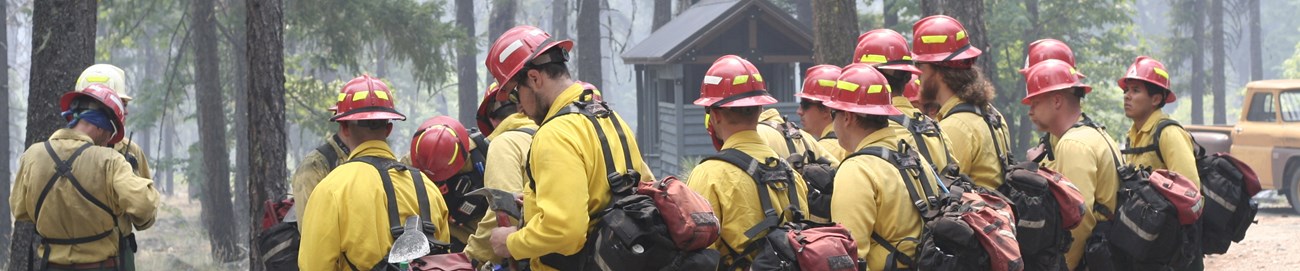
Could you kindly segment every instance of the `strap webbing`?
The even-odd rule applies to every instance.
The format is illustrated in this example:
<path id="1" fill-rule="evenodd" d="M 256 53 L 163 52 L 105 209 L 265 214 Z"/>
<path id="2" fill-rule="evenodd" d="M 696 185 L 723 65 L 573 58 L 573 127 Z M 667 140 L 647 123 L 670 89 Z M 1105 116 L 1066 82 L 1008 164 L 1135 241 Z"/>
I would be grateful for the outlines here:
<path id="1" fill-rule="evenodd" d="M 786 191 L 789 204 L 786 210 L 792 212 L 792 221 L 804 220 L 800 207 L 792 170 L 787 167 L 776 158 L 769 158 L 767 162 L 776 164 L 776 166 L 767 166 L 742 151 L 734 149 L 724 149 L 718 154 L 707 158 L 704 160 L 719 160 L 733 165 L 744 171 L 755 181 L 761 209 L 764 214 L 764 219 L 745 232 L 746 237 L 752 241 L 756 236 L 778 226 L 782 223 L 782 217 L 773 206 L 768 189 L 774 188 Z M 732 249 L 733 260 L 743 258 L 751 252 L 756 242 L 752 242 L 738 254 Z M 781 182 L 777 174 L 785 174 L 784 181 Z M 785 187 L 772 187 L 778 182 L 783 183 Z"/>

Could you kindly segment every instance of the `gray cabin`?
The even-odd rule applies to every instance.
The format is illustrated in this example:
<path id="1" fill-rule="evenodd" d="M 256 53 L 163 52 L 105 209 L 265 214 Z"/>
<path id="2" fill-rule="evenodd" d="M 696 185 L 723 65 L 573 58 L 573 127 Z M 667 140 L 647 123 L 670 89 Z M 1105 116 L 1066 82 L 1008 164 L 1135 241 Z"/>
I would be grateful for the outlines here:
<path id="1" fill-rule="evenodd" d="M 691 103 L 699 97 L 699 88 L 704 74 L 714 61 L 723 55 L 734 54 L 745 58 L 757 66 L 766 81 L 769 92 L 782 102 L 774 106 L 790 121 L 798 121 L 796 93 L 801 85 L 802 67 L 808 67 L 813 59 L 813 42 L 812 31 L 785 11 L 766 0 L 705 0 L 694 4 L 622 55 L 625 63 L 634 65 L 638 90 L 637 95 L 638 124 L 636 136 L 646 161 L 657 176 L 679 175 L 683 169 L 695 166 L 682 164 L 685 158 L 694 161 L 715 153 L 704 125 L 704 108 Z"/>

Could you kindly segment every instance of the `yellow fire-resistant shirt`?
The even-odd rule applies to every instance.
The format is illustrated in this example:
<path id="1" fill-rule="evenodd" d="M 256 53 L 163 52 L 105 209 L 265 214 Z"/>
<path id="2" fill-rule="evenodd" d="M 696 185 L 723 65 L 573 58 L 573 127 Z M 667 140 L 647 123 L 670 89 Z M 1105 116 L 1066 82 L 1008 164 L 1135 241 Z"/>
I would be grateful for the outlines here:
<path id="1" fill-rule="evenodd" d="M 1103 130 L 1085 126 L 1070 128 L 1059 138 L 1052 136 L 1051 141 L 1053 160 L 1044 159 L 1042 165 L 1060 173 L 1076 186 L 1084 199 L 1085 206 L 1092 212 L 1083 216 L 1083 220 L 1071 233 L 1074 239 L 1067 254 L 1067 263 L 1072 270 L 1078 265 L 1082 258 L 1087 240 L 1098 221 L 1109 220 L 1093 207 L 1099 203 L 1113 212 L 1116 206 L 1116 197 L 1118 186 L 1115 161 L 1119 158 L 1119 145 Z"/>
<path id="2" fill-rule="evenodd" d="M 741 253 L 753 241 L 744 234 L 765 218 L 759 199 L 756 181 L 742 169 L 725 161 L 715 160 L 705 160 L 695 167 L 687 181 L 690 188 L 708 200 L 722 226 L 720 238 L 710 247 L 722 253 L 721 266 L 727 266 L 733 263 L 731 252 Z M 755 131 L 742 131 L 734 134 L 725 140 L 722 149 L 737 149 L 761 162 L 765 162 L 770 158 L 779 158 L 776 154 Z M 767 188 L 773 209 L 780 211 L 784 221 L 791 221 L 794 216 L 783 207 L 789 205 L 787 191 Z M 794 182 L 800 209 L 804 214 L 808 214 L 807 196 L 807 187 L 799 173 L 793 172 Z M 765 231 L 754 237 L 761 239 Z M 746 257 L 752 257 L 754 251 Z"/>
<path id="3" fill-rule="evenodd" d="M 937 172 L 942 170 L 951 163 L 954 163 L 949 156 L 950 150 L 952 144 L 948 139 L 942 128 L 938 136 L 923 136 L 929 153 L 923 153 L 927 160 L 932 162 Z M 911 117 L 921 113 L 920 109 L 916 109 L 906 97 L 898 96 L 892 98 L 892 104 L 898 109 L 903 112 L 904 116 Z M 889 126 L 898 130 L 908 144 L 920 152 L 920 148 L 911 132 L 907 128 L 890 120 Z"/>
<path id="4" fill-rule="evenodd" d="M 951 152 L 960 167 L 959 172 L 970 176 L 977 185 L 990 189 L 995 189 L 1003 183 L 1003 166 L 998 156 L 999 151 L 994 148 L 994 140 L 998 140 L 996 144 L 1002 148 L 1001 153 L 1009 155 L 1009 143 L 1005 127 L 998 129 L 996 139 L 991 134 L 983 116 L 969 113 L 949 114 L 955 107 L 963 102 L 954 96 L 942 105 L 939 112 L 939 126 L 949 140 Z M 1001 122 L 1006 123 L 1004 118 Z"/>
<path id="5" fill-rule="evenodd" d="M 138 230 L 149 229 L 154 223 L 159 197 L 151 180 L 137 176 L 121 154 L 107 147 L 93 146 L 86 149 L 72 163 L 72 174 L 89 194 L 113 211 L 112 217 L 80 194 L 67 178 L 59 177 L 46 197 L 41 209 L 40 217 L 36 217 L 36 204 L 45 186 L 56 173 L 56 167 L 43 142 L 31 145 L 19 159 L 19 166 L 10 199 L 11 210 L 16 221 L 36 221 L 37 232 L 42 236 L 50 238 L 67 239 L 89 237 L 114 229 L 116 219 L 117 229 L 104 238 L 81 244 L 71 245 L 50 245 L 49 262 L 59 264 L 97 263 L 118 255 L 119 236 L 123 235 L 132 227 Z M 85 144 L 92 144 L 93 140 L 84 133 L 70 129 L 59 129 L 52 134 L 48 140 L 60 160 L 70 159 L 74 151 Z M 44 246 L 36 250 L 39 256 L 44 255 Z"/>
<path id="6" fill-rule="evenodd" d="M 487 153 L 484 177 L 484 187 L 498 189 L 514 193 L 522 193 L 524 182 L 524 168 L 532 140 L 532 136 L 524 132 L 514 130 L 522 128 L 537 129 L 537 125 L 525 115 L 516 113 L 504 119 L 487 139 L 491 141 Z M 470 238 L 465 249 L 465 253 L 475 260 L 482 262 L 493 262 L 501 260 L 493 252 L 490 245 L 490 233 L 498 224 L 495 211 L 489 210 L 478 224 L 477 230 Z M 509 225 L 518 225 L 517 221 L 512 220 Z"/>
<path id="7" fill-rule="evenodd" d="M 326 157 L 317 150 L 313 149 L 301 161 L 291 177 L 291 184 L 295 205 L 299 207 L 294 209 L 299 220 L 301 222 L 304 216 L 308 201 L 314 189 L 332 170 Z M 344 163 L 349 159 L 347 154 L 344 150 L 345 146 L 341 146 L 337 143 L 341 141 L 336 134 L 332 134 L 324 141 L 334 149 L 335 155 L 337 157 L 335 165 L 340 165 Z"/>
<path id="8" fill-rule="evenodd" d="M 832 125 L 828 125 L 823 131 L 817 142 L 827 153 L 829 155 L 839 161 L 843 161 L 847 153 L 839 144 L 839 140 L 834 133 L 834 128 Z M 803 132 L 807 134 L 807 131 Z"/>
<path id="9" fill-rule="evenodd" d="M 879 235 L 910 257 L 917 258 L 913 254 L 918 244 L 904 239 L 920 237 L 923 226 L 922 218 L 913 204 L 906 186 L 903 182 L 904 178 L 893 164 L 883 159 L 870 155 L 858 155 L 845 160 L 837 171 L 835 180 L 836 188 L 831 200 L 831 213 L 833 218 L 849 230 L 858 245 L 858 257 L 866 260 L 870 270 L 884 270 L 890 252 L 871 238 L 872 234 Z M 897 128 L 889 127 L 871 133 L 856 146 L 859 150 L 869 147 L 884 147 L 897 152 L 897 143 L 905 137 Z M 929 182 L 930 190 L 936 193 L 940 191 L 934 175 L 928 171 L 923 173 Z M 912 180 L 919 196 L 924 197 L 924 190 L 919 180 Z M 924 157 L 920 157 L 923 163 L 927 163 Z M 907 267 L 900 262 L 898 267 Z"/>
<path id="10" fill-rule="evenodd" d="M 1137 154 L 1125 155 L 1129 164 L 1150 167 L 1154 169 L 1166 169 L 1185 176 L 1200 187 L 1199 174 L 1195 158 L 1190 134 L 1186 130 L 1171 125 L 1162 130 L 1159 145 L 1159 152 L 1164 158 L 1163 162 L 1154 151 Z M 1141 127 L 1134 126 L 1130 128 L 1127 134 L 1127 148 L 1138 148 L 1152 145 L 1154 128 L 1160 121 L 1171 118 L 1161 111 L 1157 110 L 1151 115 Z"/>
<path id="11" fill-rule="evenodd" d="M 313 193 L 313 200 L 308 203 L 304 219 L 300 223 L 302 230 L 302 239 L 299 254 L 299 267 L 303 270 L 350 270 L 348 262 L 360 269 L 370 269 L 387 256 L 394 239 L 390 231 L 387 201 L 381 177 L 375 168 L 369 164 L 357 162 L 340 165 L 322 180 Z M 388 171 L 393 185 L 400 223 L 404 224 L 406 216 L 421 215 L 412 174 L 423 174 L 416 171 L 398 171 L 394 169 Z M 445 242 L 450 239 L 446 204 L 436 185 L 426 176 L 422 176 L 431 210 L 429 220 L 436 226 L 436 239 Z M 385 141 L 372 140 L 360 144 L 348 158 L 367 156 L 389 159 L 396 159 Z"/>
<path id="12" fill-rule="evenodd" d="M 148 179 L 152 179 L 152 172 L 147 158 L 142 148 L 137 144 L 129 139 L 124 138 L 124 139 L 113 146 L 114 150 L 120 153 L 128 153 L 136 159 L 136 167 L 135 172 L 137 176 Z"/>
<path id="13" fill-rule="evenodd" d="M 552 118 L 563 108 L 582 98 L 583 86 L 575 83 L 560 93 L 549 108 L 545 119 L 549 119 L 538 129 L 533 139 L 529 156 L 530 181 L 535 190 L 526 182 L 523 191 L 525 226 L 508 237 L 507 246 L 512 256 L 518 259 L 531 259 L 532 270 L 555 270 L 535 259 L 548 254 L 572 255 L 581 251 L 590 228 L 596 223 L 590 216 L 608 206 L 611 196 L 601 144 L 592 123 L 582 114 L 571 114 Z M 653 181 L 653 175 L 643 160 L 634 137 L 635 133 L 617 113 L 611 112 L 610 118 L 618 118 L 627 140 L 633 167 L 642 175 L 642 181 Z M 626 172 L 627 163 L 624 158 L 623 146 L 610 119 L 600 119 L 603 132 L 608 140 L 614 165 L 615 172 Z"/>
<path id="14" fill-rule="evenodd" d="M 772 126 L 763 123 L 767 123 L 784 124 L 786 121 L 780 116 L 780 112 L 773 108 L 769 108 L 761 113 L 759 120 L 760 124 L 756 129 L 757 132 L 777 155 L 783 159 L 789 157 L 791 153 L 803 153 L 810 147 L 815 156 L 829 161 L 832 167 L 838 167 L 840 159 L 831 154 L 821 146 L 813 136 L 806 131 L 800 130 L 801 138 L 793 142 L 795 147 L 793 151 L 789 149 L 783 132 Z"/>

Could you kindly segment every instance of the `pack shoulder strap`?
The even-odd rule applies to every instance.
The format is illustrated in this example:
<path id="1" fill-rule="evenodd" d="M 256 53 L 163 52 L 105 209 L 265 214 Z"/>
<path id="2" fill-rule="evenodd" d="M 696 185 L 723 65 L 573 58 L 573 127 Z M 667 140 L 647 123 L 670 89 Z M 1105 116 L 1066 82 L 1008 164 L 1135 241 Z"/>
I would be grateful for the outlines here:
<path id="1" fill-rule="evenodd" d="M 943 140 L 942 134 L 936 122 L 917 111 L 913 116 L 900 115 L 890 116 L 888 119 L 906 128 L 912 136 L 915 143 L 922 156 L 927 156 L 931 154 L 931 148 L 925 140 L 928 136 L 938 138 L 943 146 L 937 146 L 942 148 L 947 162 L 946 165 L 953 165 L 955 160 Z M 932 167 L 938 170 L 937 163 L 931 159 L 930 163 Z"/>
<path id="2" fill-rule="evenodd" d="M 557 114 L 546 120 L 544 124 L 561 116 L 573 114 L 581 114 L 592 124 L 600 142 L 606 170 L 606 176 L 610 182 L 610 191 L 615 193 L 615 198 L 631 194 L 632 189 L 618 189 L 623 187 L 632 188 L 636 183 L 613 183 L 616 181 L 620 181 L 624 178 L 614 178 L 618 175 L 609 141 L 599 119 L 610 119 L 622 146 L 625 166 L 629 171 L 634 169 L 628 140 L 622 124 L 604 102 L 590 99 L 582 98 L 560 110 Z M 533 180 L 531 163 L 526 163 L 526 175 Z M 528 182 L 530 190 L 536 191 L 535 182 Z M 583 96 L 592 96 L 592 90 L 585 90 Z"/>
<path id="3" fill-rule="evenodd" d="M 729 244 L 723 245 L 731 252 L 733 259 L 733 267 L 748 266 L 747 256 L 756 249 L 759 242 L 754 241 L 757 236 L 781 225 L 783 216 L 778 213 L 771 202 L 769 188 L 776 183 L 782 183 L 787 186 L 782 190 L 786 191 L 789 204 L 786 209 L 793 214 L 793 220 L 803 220 L 803 215 L 799 208 L 798 194 L 795 188 L 793 171 L 783 163 L 781 159 L 769 158 L 767 163 L 776 163 L 776 166 L 768 166 L 739 150 L 733 149 L 724 149 L 718 154 L 705 158 L 705 160 L 719 160 L 733 165 L 746 172 L 755 182 L 760 205 L 764 215 L 764 219 L 746 231 L 745 235 L 752 242 L 737 253 Z"/>
<path id="4" fill-rule="evenodd" d="M 536 129 L 524 127 L 513 129 L 509 131 L 515 131 L 524 133 L 529 135 L 530 136 L 534 136 L 536 132 Z"/>
<path id="5" fill-rule="evenodd" d="M 815 161 L 815 155 L 805 142 L 802 141 L 802 136 L 799 132 L 798 128 L 788 122 L 782 123 L 774 121 L 764 121 L 760 123 L 771 127 L 779 132 L 782 136 L 786 143 L 786 148 L 792 156 L 797 150 L 795 143 L 796 140 L 801 141 L 805 147 L 804 160 L 796 162 L 809 163 Z"/>
<path id="6" fill-rule="evenodd" d="M 1083 127 L 1090 127 L 1104 138 L 1107 137 L 1106 133 L 1103 131 L 1107 128 L 1101 124 L 1096 122 L 1085 114 L 1081 115 L 1082 120 L 1073 125 L 1072 128 Z M 1120 173 L 1121 168 L 1125 166 L 1121 162 L 1120 155 L 1123 151 L 1118 149 L 1107 141 L 1108 146 L 1107 147 L 1114 162 L 1117 182 L 1122 182 L 1123 178 Z M 1093 208 L 1095 210 L 1102 215 L 1109 219 L 1113 217 L 1114 212 L 1100 202 L 1095 202 Z"/>
<path id="7" fill-rule="evenodd" d="M 837 136 L 835 132 L 833 131 L 831 131 L 821 138 L 822 139 L 837 139 Z"/>
<path id="8" fill-rule="evenodd" d="M 484 171 L 487 154 L 490 144 L 490 142 L 482 132 L 476 128 L 470 128 L 469 133 L 469 137 L 475 146 L 474 148 L 468 152 L 470 160 L 474 165 L 477 173 L 480 173 Z"/>
<path id="9" fill-rule="evenodd" d="M 1166 163 L 1159 146 L 1160 138 L 1165 128 L 1172 126 L 1177 126 L 1180 130 L 1185 130 L 1178 121 L 1171 119 L 1164 119 L 1158 122 L 1154 128 L 1152 143 L 1145 146 L 1125 149 L 1120 152 L 1124 154 L 1140 154 L 1148 152 L 1154 152 L 1162 163 Z"/>
<path id="10" fill-rule="evenodd" d="M 1001 115 L 996 109 L 989 107 L 985 108 L 972 105 L 968 103 L 962 102 L 955 106 L 946 116 L 951 116 L 958 113 L 972 113 L 980 116 L 989 129 L 990 140 L 993 142 L 993 146 L 999 162 L 1001 170 L 1004 174 L 1009 167 L 1013 158 L 1011 154 L 1004 152 L 1002 143 L 997 135 L 997 131 L 1005 127 Z"/>
<path id="11" fill-rule="evenodd" d="M 341 155 L 346 155 L 350 154 L 350 151 L 346 144 L 343 143 L 341 138 L 336 134 L 330 138 L 340 149 L 344 150 L 342 154 L 339 153 L 329 142 L 323 143 L 316 148 L 316 151 L 322 154 L 326 160 L 327 164 L 331 170 L 338 166 L 338 160 Z"/>
<path id="12" fill-rule="evenodd" d="M 103 202 L 96 198 L 85 189 L 73 173 L 73 162 L 87 149 L 94 145 L 90 143 L 86 143 L 77 148 L 66 160 L 60 159 L 57 153 L 53 148 L 51 143 L 47 141 L 44 144 L 46 150 L 55 165 L 56 172 L 47 182 L 40 194 L 35 205 L 33 217 L 33 223 L 38 225 L 43 205 L 48 195 L 52 190 L 56 182 L 61 178 L 66 179 L 82 197 L 94 205 L 108 215 L 114 222 L 116 229 L 117 219 L 112 210 Z M 43 237 L 43 243 L 52 244 L 69 245 L 86 243 L 99 240 L 110 236 L 114 229 L 112 228 L 98 234 L 84 237 L 72 238 L 51 238 L 44 234 L 39 234 L 39 227 L 37 233 Z M 46 257 L 48 257 L 48 245 L 47 252 Z"/>
<path id="13" fill-rule="evenodd" d="M 371 156 L 362 156 L 351 159 L 349 162 L 356 162 L 369 164 L 377 170 L 382 182 L 386 198 L 389 225 L 390 229 L 401 226 L 400 221 L 393 182 L 389 173 L 389 169 L 396 169 L 399 171 L 406 171 L 410 173 L 413 180 L 419 208 L 418 212 L 421 216 L 421 221 L 431 223 L 431 210 L 427 190 L 425 186 L 421 175 L 418 170 L 414 170 L 410 167 L 402 164 L 394 160 Z M 395 240 L 398 236 L 392 236 Z"/>

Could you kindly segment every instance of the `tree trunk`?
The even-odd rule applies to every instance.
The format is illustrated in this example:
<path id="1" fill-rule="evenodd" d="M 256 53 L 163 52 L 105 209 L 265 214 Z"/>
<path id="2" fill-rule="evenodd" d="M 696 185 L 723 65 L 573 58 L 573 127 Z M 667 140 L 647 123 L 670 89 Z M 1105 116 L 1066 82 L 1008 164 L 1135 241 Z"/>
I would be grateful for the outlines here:
<path id="1" fill-rule="evenodd" d="M 235 207 L 233 217 L 238 218 L 243 214 L 249 212 L 248 196 L 249 160 L 249 139 L 246 131 L 249 127 L 247 118 L 248 110 L 247 101 L 248 76 L 247 49 L 245 45 L 247 41 L 247 31 L 238 31 L 239 27 L 246 24 L 246 14 L 235 12 L 231 15 L 239 18 L 227 26 L 231 33 L 228 45 L 232 53 L 231 60 L 235 81 L 231 85 L 234 96 L 235 117 L 233 117 L 234 127 L 232 132 L 236 138 L 235 176 L 234 183 L 235 189 L 233 202 Z M 252 221 L 241 219 L 235 219 L 239 222 L 236 228 L 236 232 L 243 232 L 237 229 L 246 228 Z M 240 1 L 234 1 L 230 3 L 233 10 L 244 10 L 244 3 Z"/>
<path id="2" fill-rule="evenodd" d="M 83 69 L 93 64 L 94 58 L 97 1 L 65 0 L 34 1 L 32 15 L 31 60 L 29 93 L 27 103 L 28 107 L 24 148 L 37 142 L 44 141 L 56 130 L 67 122 L 60 115 L 59 98 L 66 92 L 75 86 L 74 80 Z M 32 262 L 32 250 L 39 241 L 32 222 L 15 222 L 8 263 L 10 270 L 19 270 L 27 268 Z"/>
<path id="3" fill-rule="evenodd" d="M 1251 69 L 1251 81 L 1263 80 L 1262 42 L 1261 29 L 1261 13 L 1260 0 L 1247 0 L 1249 5 L 1249 9 L 1250 47 Z"/>
<path id="4" fill-rule="evenodd" d="M 492 0 L 492 7 L 491 14 L 488 20 L 488 41 L 493 42 L 496 40 L 507 30 L 516 25 L 515 17 L 516 19 L 517 0 Z M 495 81 L 494 78 L 489 77 L 486 81 L 487 85 Z"/>
<path id="5" fill-rule="evenodd" d="M 231 198 L 229 159 L 227 149 L 224 99 L 221 87 L 218 53 L 218 40 L 216 34 L 216 18 L 213 12 L 214 0 L 195 0 L 192 4 L 192 28 L 195 43 L 194 49 L 195 103 L 197 107 L 197 121 L 199 132 L 199 142 L 203 156 L 203 195 L 200 199 L 202 203 L 201 215 L 212 247 L 212 259 L 217 262 L 229 262 L 235 260 L 237 256 L 235 225 L 229 222 L 234 220 Z"/>
<path id="6" fill-rule="evenodd" d="M 475 36 L 473 0 L 456 0 L 456 26 L 465 31 L 467 39 L 459 44 L 457 51 L 457 72 L 459 112 L 459 119 L 462 124 L 472 127 L 476 123 L 475 119 L 477 106 L 479 102 L 479 88 L 477 82 L 477 68 L 480 61 L 476 58 L 477 50 L 477 40 Z"/>
<path id="7" fill-rule="evenodd" d="M 670 21 L 672 17 L 671 6 L 671 0 L 654 0 L 653 20 L 652 27 L 652 31 L 657 30 L 664 25 Z"/>
<path id="8" fill-rule="evenodd" d="M 576 78 L 583 80 L 598 86 L 603 85 L 602 63 L 603 51 L 601 32 L 601 0 L 579 0 L 579 7 L 577 19 L 577 28 L 578 34 L 576 47 L 578 51 L 578 70 L 580 74 Z M 607 91 L 606 95 L 610 95 Z"/>
<path id="9" fill-rule="evenodd" d="M 883 28 L 893 28 L 897 24 L 899 19 L 897 7 L 898 3 L 897 0 L 882 0 Z"/>
<path id="10" fill-rule="evenodd" d="M 1217 125 L 1226 124 L 1225 103 L 1225 68 L 1226 64 L 1224 20 L 1224 0 L 1211 0 L 1212 6 L 1210 12 L 1211 38 L 1212 53 L 1211 60 L 1211 85 L 1213 97 L 1213 123 Z"/>
<path id="11" fill-rule="evenodd" d="M 1039 0 L 1023 0 L 1026 10 L 1026 14 L 1031 27 L 1024 32 L 1021 39 L 1026 43 L 1030 43 L 1041 38 L 1042 28 L 1040 15 Z M 1013 126 L 1017 128 L 1010 132 L 1015 142 L 1020 143 L 1021 148 L 1012 148 L 1012 150 L 1018 150 L 1026 146 L 1030 146 L 1036 144 L 1033 140 L 1032 133 L 1036 128 L 1033 124 L 1028 114 L 1020 114 L 1019 121 Z M 1016 80 L 1016 89 L 1025 89 L 1025 80 Z M 1026 50 L 1024 59 L 1028 58 Z"/>
<path id="12" fill-rule="evenodd" d="M 10 109 L 9 105 L 10 97 L 8 81 L 9 60 L 7 39 L 2 39 L 0 43 L 0 67 L 4 67 L 4 72 L 0 72 L 0 111 L 0 136 L 0 151 L 3 151 L 3 159 L 0 159 L 0 199 L 10 199 L 11 173 L 10 161 L 12 157 L 18 157 L 12 151 L 10 142 Z M 9 247 L 12 227 L 11 223 L 0 223 L 0 248 Z M 6 200 L 0 200 L 0 217 L 11 218 L 10 203 Z M 7 19 L 0 23 L 0 37 L 7 37 Z M 0 267 L 4 265 L 4 261 L 8 259 L 8 250 L 0 249 Z M 7 1 L 0 4 L 0 15 L 8 16 Z"/>
<path id="13" fill-rule="evenodd" d="M 811 5 L 812 7 L 814 39 L 814 61 L 818 64 L 829 64 L 839 66 L 844 66 L 852 62 L 852 56 L 856 43 L 856 38 L 859 33 L 857 27 L 857 13 L 854 1 L 848 0 L 814 0 Z"/>
<path id="14" fill-rule="evenodd" d="M 287 179 L 289 174 L 286 165 L 285 97 L 284 54 L 283 38 L 284 30 L 282 0 L 247 0 L 247 28 L 248 38 L 247 51 L 250 76 L 248 86 L 249 127 L 257 127 L 257 129 L 248 129 L 250 157 L 249 200 L 250 211 L 244 218 L 259 222 L 264 211 L 261 203 L 287 193 L 288 189 Z M 259 223 L 249 223 L 249 237 L 255 239 L 261 231 Z M 253 254 L 249 252 L 252 270 L 264 270 Z M 254 247 L 253 251 L 259 251 Z"/>
<path id="15" fill-rule="evenodd" d="M 1204 111 L 1205 78 L 1204 55 L 1205 50 L 1204 46 L 1206 42 L 1205 37 L 1204 21 L 1199 19 L 1204 17 L 1204 4 L 1203 0 L 1191 0 L 1189 5 L 1192 10 L 1191 13 L 1199 17 L 1198 19 L 1190 20 L 1192 27 L 1192 31 L 1193 52 L 1191 53 L 1192 69 L 1190 81 L 1191 93 L 1191 122 L 1194 124 L 1205 124 Z"/>
<path id="16" fill-rule="evenodd" d="M 813 26 L 814 14 L 813 16 L 812 0 L 794 0 L 794 3 L 796 11 L 796 16 L 799 21 L 807 27 L 812 28 Z"/>
<path id="17" fill-rule="evenodd" d="M 568 39 L 570 26 L 569 19 L 571 11 L 571 5 L 569 0 L 554 0 L 552 7 L 552 30 L 550 33 L 556 40 Z M 657 4 L 656 2 L 656 8 L 658 8 Z"/>
<path id="18" fill-rule="evenodd" d="M 161 137 L 163 155 L 158 158 L 168 161 L 159 173 L 155 174 L 155 178 L 159 178 L 163 179 L 164 193 L 169 196 L 175 195 L 175 187 L 174 176 L 175 162 L 174 147 L 180 143 L 175 141 L 176 135 L 176 130 L 174 125 L 170 125 L 162 128 Z M 165 118 L 162 122 L 166 122 Z"/>

